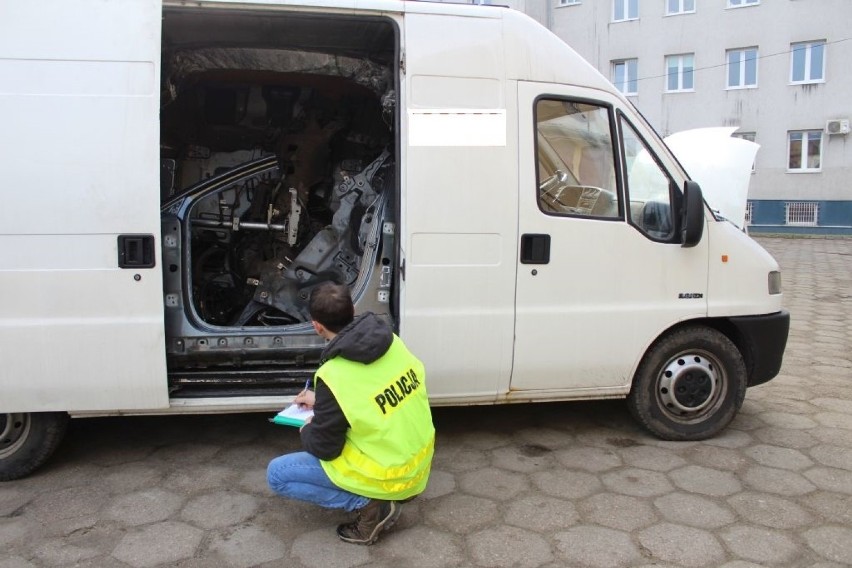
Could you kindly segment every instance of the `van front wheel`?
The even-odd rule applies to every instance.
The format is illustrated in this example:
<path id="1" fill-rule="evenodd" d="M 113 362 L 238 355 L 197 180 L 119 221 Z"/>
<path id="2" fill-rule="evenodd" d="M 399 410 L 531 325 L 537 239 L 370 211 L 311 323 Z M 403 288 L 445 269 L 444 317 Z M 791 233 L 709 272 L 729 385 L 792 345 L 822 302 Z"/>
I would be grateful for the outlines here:
<path id="1" fill-rule="evenodd" d="M 712 328 L 691 326 L 676 330 L 662 337 L 649 349 L 638 369 L 627 401 L 632 414 L 641 424 L 657 436 L 667 440 L 701 440 L 714 436 L 730 423 L 740 408 L 744 399 L 747 382 L 745 365 L 738 349 L 726 336 Z"/>
<path id="2" fill-rule="evenodd" d="M 49 413 L 0 413 L 0 481 L 8 481 L 24 477 L 42 465 L 54 452 L 62 440 L 67 428 L 68 414 L 60 412 Z"/>

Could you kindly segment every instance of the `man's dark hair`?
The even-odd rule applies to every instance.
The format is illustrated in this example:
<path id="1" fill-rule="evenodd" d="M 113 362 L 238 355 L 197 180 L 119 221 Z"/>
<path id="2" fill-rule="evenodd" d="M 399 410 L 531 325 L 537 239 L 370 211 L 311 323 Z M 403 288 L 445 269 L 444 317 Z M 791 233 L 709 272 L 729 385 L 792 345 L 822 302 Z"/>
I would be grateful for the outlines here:
<path id="1" fill-rule="evenodd" d="M 309 302 L 310 317 L 321 324 L 333 333 L 337 333 L 354 320 L 354 308 L 348 286 L 327 282 L 319 285 L 312 290 Z"/>

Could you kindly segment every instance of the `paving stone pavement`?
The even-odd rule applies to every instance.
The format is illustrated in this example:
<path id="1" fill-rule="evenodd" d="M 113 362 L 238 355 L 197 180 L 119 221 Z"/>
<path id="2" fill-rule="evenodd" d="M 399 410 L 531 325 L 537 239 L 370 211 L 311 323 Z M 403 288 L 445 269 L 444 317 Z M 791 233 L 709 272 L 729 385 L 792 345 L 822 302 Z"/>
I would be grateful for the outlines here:
<path id="1" fill-rule="evenodd" d="M 346 515 L 276 498 L 265 486 L 265 466 L 273 456 L 299 447 L 295 431 L 269 425 L 262 415 L 91 419 L 74 421 L 68 438 L 49 465 L 27 479 L 0 484 L 0 568 L 43 566 L 120 567 L 288 566 L 297 568 L 400 567 L 720 566 L 742 568 L 753 566 L 826 567 L 852 565 L 852 267 L 852 239 L 758 239 L 782 264 L 786 307 L 792 312 L 792 329 L 781 375 L 770 383 L 748 390 L 743 409 L 731 427 L 713 440 L 675 444 L 654 439 L 636 426 L 622 401 L 567 403 L 435 410 L 437 449 L 431 481 L 425 494 L 406 506 L 398 525 L 371 548 L 338 542 L 333 529 Z"/>

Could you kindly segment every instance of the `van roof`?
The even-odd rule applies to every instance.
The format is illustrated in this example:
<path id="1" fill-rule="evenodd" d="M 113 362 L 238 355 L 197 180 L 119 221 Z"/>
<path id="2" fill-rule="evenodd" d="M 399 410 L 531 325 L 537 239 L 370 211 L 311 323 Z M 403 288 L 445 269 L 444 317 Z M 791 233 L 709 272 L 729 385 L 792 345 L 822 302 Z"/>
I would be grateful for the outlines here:
<path id="1" fill-rule="evenodd" d="M 420 0 L 409 1 L 395 0 L 203 0 L 197 4 L 205 4 L 214 5 L 219 4 L 232 6 L 241 4 L 250 5 L 256 7 L 265 5 L 274 6 L 287 6 L 297 8 L 309 8 L 367 12 L 402 13 L 429 13 L 489 18 L 499 18 L 502 10 L 509 9 L 505 6 L 479 5 L 444 2 L 432 2 Z M 180 6 L 185 4 L 185 0 L 164 0 L 163 5 Z"/>

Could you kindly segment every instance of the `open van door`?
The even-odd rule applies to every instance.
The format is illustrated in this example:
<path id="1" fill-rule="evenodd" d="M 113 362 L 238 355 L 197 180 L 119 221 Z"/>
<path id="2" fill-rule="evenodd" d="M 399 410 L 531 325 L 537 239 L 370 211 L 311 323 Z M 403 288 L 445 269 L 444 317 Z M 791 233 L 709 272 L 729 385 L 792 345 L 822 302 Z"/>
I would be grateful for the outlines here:
<path id="1" fill-rule="evenodd" d="M 491 402 L 508 390 L 512 353 L 517 213 L 514 206 L 517 198 L 515 168 L 516 149 L 513 122 L 506 114 L 509 103 L 503 93 L 503 51 L 499 48 L 503 24 L 496 9 L 489 17 L 473 18 L 436 14 L 428 3 L 406 2 L 405 33 L 406 57 L 404 91 L 406 114 L 402 132 L 405 143 L 404 185 L 401 198 L 403 214 L 402 249 L 405 266 L 400 328 L 407 345 L 427 363 L 432 404 Z"/>
<path id="2" fill-rule="evenodd" d="M 159 203 L 159 86 L 161 1 L 155 0 L 22 2 L 2 0 L 0 35 L 0 175 L 3 204 L 0 208 L 0 365 L 0 412 L 26 412 L 157 408 L 168 405 L 164 346 Z"/>
<path id="3" fill-rule="evenodd" d="M 674 323 L 706 315 L 707 263 L 707 237 L 692 246 L 682 241 L 680 215 L 683 180 L 671 177 L 672 166 L 655 149 L 645 128 L 618 110 L 619 98 L 599 90 L 518 81 L 519 137 L 519 253 L 517 279 L 515 356 L 511 383 L 513 391 L 545 390 L 554 392 L 583 389 L 590 396 L 625 395 L 629 389 L 633 371 L 650 343 Z"/>

